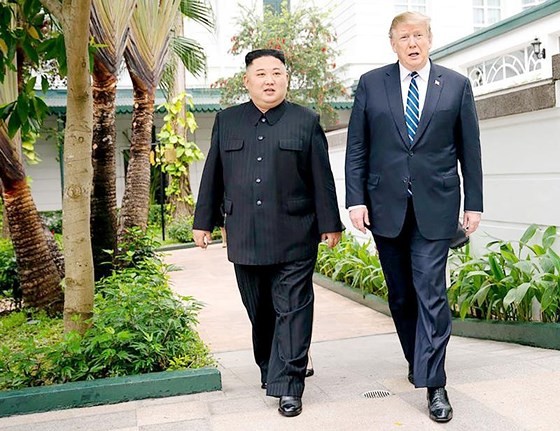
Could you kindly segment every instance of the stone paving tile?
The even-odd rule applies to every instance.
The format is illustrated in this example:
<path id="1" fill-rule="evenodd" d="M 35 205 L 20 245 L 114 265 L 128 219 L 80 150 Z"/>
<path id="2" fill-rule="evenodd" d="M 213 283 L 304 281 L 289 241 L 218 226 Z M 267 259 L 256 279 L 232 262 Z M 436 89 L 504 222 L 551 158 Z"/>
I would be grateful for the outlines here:
<path id="1" fill-rule="evenodd" d="M 169 404 L 159 404 L 153 405 L 145 404 L 138 410 L 137 417 L 137 423 L 140 427 L 148 425 L 159 424 L 197 419 L 202 419 L 208 416 L 209 412 L 207 402 L 197 401 L 185 401 Z"/>
<path id="2" fill-rule="evenodd" d="M 119 412 L 89 415 L 85 412 L 79 411 L 84 409 L 75 409 L 74 413 L 74 417 L 52 419 L 47 413 L 44 417 L 49 417 L 49 420 L 41 421 L 36 421 L 27 417 L 21 417 L 28 420 L 16 425 L 5 425 L 0 421 L 0 430 L 5 431 L 112 431 L 122 429 L 133 428 L 137 426 L 136 414 L 136 410 L 125 410 Z"/>
<path id="3" fill-rule="evenodd" d="M 197 420 L 183 421 L 161 424 L 142 426 L 138 428 L 138 431 L 212 431 L 212 427 L 208 419 L 199 419 Z"/>

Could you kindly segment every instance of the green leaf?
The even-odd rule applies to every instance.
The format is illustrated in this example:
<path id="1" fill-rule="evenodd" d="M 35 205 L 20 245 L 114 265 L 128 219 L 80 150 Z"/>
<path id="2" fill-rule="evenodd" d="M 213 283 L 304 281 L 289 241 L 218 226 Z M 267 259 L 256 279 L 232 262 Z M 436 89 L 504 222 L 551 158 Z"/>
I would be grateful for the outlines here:
<path id="1" fill-rule="evenodd" d="M 544 248 L 550 248 L 554 243 L 556 239 L 557 231 L 557 230 L 556 226 L 549 226 L 545 231 L 543 234 L 542 243 Z"/>
<path id="2" fill-rule="evenodd" d="M 525 244 L 534 236 L 538 229 L 538 226 L 535 224 L 531 224 L 526 230 L 519 241 L 523 244 Z"/>

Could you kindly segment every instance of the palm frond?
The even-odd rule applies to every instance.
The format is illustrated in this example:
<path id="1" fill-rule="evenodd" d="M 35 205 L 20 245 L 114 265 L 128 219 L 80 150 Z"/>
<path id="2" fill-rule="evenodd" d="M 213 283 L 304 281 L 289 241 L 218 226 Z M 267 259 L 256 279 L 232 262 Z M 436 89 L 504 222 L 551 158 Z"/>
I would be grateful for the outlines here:
<path id="1" fill-rule="evenodd" d="M 116 74 L 119 66 L 121 62 L 128 37 L 131 18 L 136 5 L 137 0 L 92 0 L 92 10 L 90 22 L 90 31 L 97 44 L 105 45 L 96 51 L 96 58 L 102 61 L 105 66 L 110 73 Z"/>
<path id="2" fill-rule="evenodd" d="M 130 33 L 125 55 L 130 72 L 134 74 L 142 80 L 149 86 L 155 88 L 161 78 L 166 62 L 172 30 L 179 11 L 180 0 L 138 0 L 136 9 L 133 14 L 130 26 Z"/>
<path id="3" fill-rule="evenodd" d="M 171 48 L 180 60 L 188 72 L 195 76 L 199 76 L 206 72 L 206 56 L 203 48 L 199 43 L 192 39 L 180 36 L 178 36 L 171 39 Z"/>
<path id="4" fill-rule="evenodd" d="M 181 0 L 180 9 L 181 13 L 186 17 L 196 22 L 201 24 L 210 30 L 214 29 L 214 16 L 213 11 L 211 5 L 205 0 Z"/>

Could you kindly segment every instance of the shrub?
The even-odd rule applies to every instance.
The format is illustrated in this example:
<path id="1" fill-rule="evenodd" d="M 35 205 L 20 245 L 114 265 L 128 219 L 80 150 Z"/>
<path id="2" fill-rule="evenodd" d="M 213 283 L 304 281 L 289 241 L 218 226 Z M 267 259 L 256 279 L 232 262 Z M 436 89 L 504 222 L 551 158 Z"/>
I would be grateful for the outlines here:
<path id="1" fill-rule="evenodd" d="M 62 226 L 63 222 L 62 217 L 62 210 L 57 210 L 55 211 L 44 211 L 40 212 L 40 216 L 47 227 L 53 234 L 62 234 Z"/>
<path id="2" fill-rule="evenodd" d="M 452 311 L 461 318 L 472 317 L 494 320 L 509 320 L 524 321 L 539 320 L 550 322 L 560 322 L 560 256 L 551 248 L 556 239 L 557 231 L 555 226 L 550 226 L 544 231 L 540 245 L 529 243 L 540 229 L 535 225 L 530 225 L 518 241 L 509 241 L 495 240 L 486 245 L 487 252 L 480 258 L 472 256 L 468 247 L 463 253 L 457 253 L 452 260 L 451 283 L 448 294 Z M 532 315 L 536 305 L 540 312 L 538 316 Z"/>
<path id="3" fill-rule="evenodd" d="M 326 244 L 321 243 L 319 247 L 318 257 L 316 265 L 316 271 L 325 275 L 337 281 L 341 281 L 355 288 L 361 289 L 364 296 L 367 294 L 373 294 L 381 297 L 387 299 L 388 294 L 385 280 L 377 254 L 373 254 L 369 251 L 370 243 L 361 244 L 352 236 L 344 233 L 341 241 L 335 248 L 329 249 Z"/>
<path id="4" fill-rule="evenodd" d="M 0 296 L 10 296 L 16 300 L 16 305 L 21 299 L 20 279 L 19 278 L 16 258 L 11 241 L 6 239 L 0 239 Z"/>
<path id="5" fill-rule="evenodd" d="M 200 304 L 191 297 L 179 297 L 173 293 L 168 284 L 167 267 L 158 255 L 151 257 L 144 250 L 142 259 L 136 261 L 136 265 L 126 267 L 101 280 L 97 285 L 91 326 L 83 336 L 75 332 L 62 334 L 62 319 L 48 317 L 44 313 L 26 314 L 22 312 L 14 313 L 0 320 L 0 390 L 74 381 L 177 369 L 211 366 L 214 362 L 208 350 L 195 331 Z M 133 252 L 129 257 L 131 263 L 140 255 Z"/>
<path id="6" fill-rule="evenodd" d="M 187 243 L 193 241 L 193 219 L 192 215 L 187 217 L 181 217 L 176 219 L 171 222 L 168 228 L 168 235 L 175 240 L 182 243 Z"/>

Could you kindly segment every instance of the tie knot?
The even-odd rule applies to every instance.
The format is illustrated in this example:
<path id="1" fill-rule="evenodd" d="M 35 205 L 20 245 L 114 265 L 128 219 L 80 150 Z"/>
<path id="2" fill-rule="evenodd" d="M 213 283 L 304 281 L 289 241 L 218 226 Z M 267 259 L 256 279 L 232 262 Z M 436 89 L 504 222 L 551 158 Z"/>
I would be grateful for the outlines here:
<path id="1" fill-rule="evenodd" d="M 414 79 L 419 76 L 418 72 L 414 71 L 410 73 L 411 79 Z"/>

